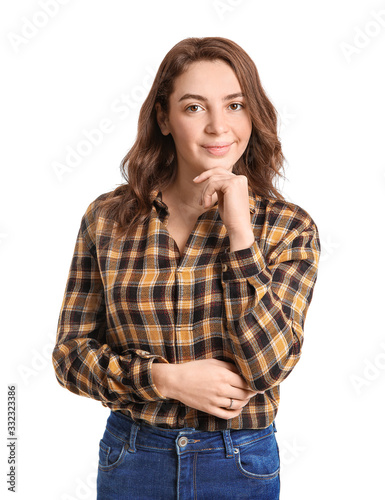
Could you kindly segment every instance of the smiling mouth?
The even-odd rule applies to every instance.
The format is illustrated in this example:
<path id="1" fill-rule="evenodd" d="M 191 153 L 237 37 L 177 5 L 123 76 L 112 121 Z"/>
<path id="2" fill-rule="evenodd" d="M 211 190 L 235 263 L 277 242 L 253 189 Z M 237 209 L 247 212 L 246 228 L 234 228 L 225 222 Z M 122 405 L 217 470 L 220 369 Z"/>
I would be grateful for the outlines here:
<path id="1" fill-rule="evenodd" d="M 228 152 L 232 144 L 233 143 L 227 143 L 223 144 L 214 144 L 204 145 L 203 147 L 210 153 L 217 156 L 225 154 Z"/>

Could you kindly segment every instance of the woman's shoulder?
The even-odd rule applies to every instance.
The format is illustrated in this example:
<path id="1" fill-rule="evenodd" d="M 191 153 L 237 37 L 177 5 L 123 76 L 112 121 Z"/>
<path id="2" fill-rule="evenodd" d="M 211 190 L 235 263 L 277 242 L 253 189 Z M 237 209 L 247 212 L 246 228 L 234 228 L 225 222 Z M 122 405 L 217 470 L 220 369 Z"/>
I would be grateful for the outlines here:
<path id="1" fill-rule="evenodd" d="M 319 255 L 321 246 L 318 227 L 308 211 L 301 206 L 285 199 L 280 199 L 269 197 L 260 197 L 256 196 L 256 207 L 254 220 L 259 232 L 261 241 L 263 241 L 263 250 L 268 257 L 269 261 L 274 262 L 277 257 L 290 249 L 289 254 L 295 248 L 299 256 L 304 255 L 309 249 L 315 259 Z"/>
<path id="2" fill-rule="evenodd" d="M 108 218 L 103 210 L 103 202 L 109 198 L 113 196 L 114 190 L 100 194 L 86 205 L 86 208 L 83 214 L 81 221 L 81 228 L 84 234 L 88 234 L 92 241 L 95 239 L 95 235 L 98 227 L 108 225 Z"/>
<path id="3" fill-rule="evenodd" d="M 255 206 L 255 211 L 271 226 L 284 228 L 289 231 L 297 229 L 303 229 L 313 227 L 317 229 L 316 223 L 308 211 L 301 206 L 293 202 L 286 199 L 281 199 L 270 197 L 262 197 L 254 194 Z"/>
<path id="4" fill-rule="evenodd" d="M 115 190 L 110 190 L 112 191 L 105 192 L 99 195 L 91 201 L 88 201 L 88 205 L 86 205 L 86 209 L 84 213 L 84 217 L 86 217 L 94 219 L 99 215 L 100 210 L 102 207 L 102 202 L 109 198 L 113 195 L 114 191 Z"/>

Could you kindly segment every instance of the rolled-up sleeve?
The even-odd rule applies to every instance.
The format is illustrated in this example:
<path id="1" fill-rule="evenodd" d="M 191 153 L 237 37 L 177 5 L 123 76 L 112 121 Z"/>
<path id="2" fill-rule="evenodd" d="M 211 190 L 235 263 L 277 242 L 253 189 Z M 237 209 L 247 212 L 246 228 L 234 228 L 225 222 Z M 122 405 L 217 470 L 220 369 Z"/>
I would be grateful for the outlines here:
<path id="1" fill-rule="evenodd" d="M 285 232 L 283 238 L 265 258 L 256 240 L 250 248 L 221 254 L 222 272 L 222 282 L 227 324 L 227 333 L 238 369 L 253 390 L 266 391 L 280 384 L 290 373 L 300 358 L 303 341 L 305 319 L 311 301 L 316 280 L 321 247 L 317 226 L 310 217 L 306 217 L 294 228 Z"/>
<path id="2" fill-rule="evenodd" d="M 163 358 L 135 348 L 117 355 L 106 342 L 106 309 L 104 295 L 103 281 L 100 274 L 95 245 L 95 235 L 94 207 L 91 203 L 82 219 L 76 242 L 59 317 L 56 342 L 52 355 L 52 360 L 56 377 L 60 385 L 76 394 L 94 399 L 114 410 L 125 409 L 128 402 L 142 403 L 166 399 L 158 391 L 151 378 L 151 367 L 153 362 L 168 362 Z"/>

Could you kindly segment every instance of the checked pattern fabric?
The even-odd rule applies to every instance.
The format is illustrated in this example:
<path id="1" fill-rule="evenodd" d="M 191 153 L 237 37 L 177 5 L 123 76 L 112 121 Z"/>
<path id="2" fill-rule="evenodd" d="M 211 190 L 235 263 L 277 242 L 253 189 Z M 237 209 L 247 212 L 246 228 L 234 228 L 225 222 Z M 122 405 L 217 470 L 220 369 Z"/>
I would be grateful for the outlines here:
<path id="1" fill-rule="evenodd" d="M 181 256 L 167 229 L 168 210 L 159 192 L 154 191 L 152 209 L 147 221 L 139 226 L 130 238 L 116 238 L 116 222 L 105 217 L 97 206 L 107 193 L 101 195 L 89 205 L 81 220 L 59 317 L 56 342 L 52 357 L 56 377 L 61 386 L 76 394 L 100 401 L 103 406 L 130 416 L 135 420 L 166 428 L 192 427 L 201 430 L 210 431 L 227 429 L 265 428 L 272 423 L 278 410 L 280 385 L 290 373 L 300 358 L 304 335 L 304 323 L 314 290 L 320 254 L 320 240 L 316 224 L 305 210 L 290 202 L 260 197 L 249 191 L 250 214 L 255 236 L 254 244 L 249 248 L 231 252 L 226 228 L 220 218 L 217 203 L 198 218 Z M 224 420 L 186 406 L 179 401 L 167 399 L 158 391 L 152 380 L 151 369 L 153 362 L 182 363 L 205 358 L 214 358 L 234 363 L 252 389 L 264 392 L 253 397 L 239 416 L 230 420 Z"/>

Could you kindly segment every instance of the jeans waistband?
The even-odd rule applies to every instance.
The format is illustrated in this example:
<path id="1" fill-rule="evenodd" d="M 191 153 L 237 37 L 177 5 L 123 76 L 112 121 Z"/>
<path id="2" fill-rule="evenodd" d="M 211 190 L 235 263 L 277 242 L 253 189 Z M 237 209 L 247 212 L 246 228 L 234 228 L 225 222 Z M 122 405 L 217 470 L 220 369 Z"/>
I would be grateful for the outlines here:
<path id="1" fill-rule="evenodd" d="M 188 453 L 205 452 L 225 450 L 226 458 L 232 458 L 237 451 L 233 452 L 238 448 L 264 438 L 276 431 L 275 421 L 266 429 L 246 429 L 236 430 L 230 429 L 218 431 L 202 431 L 187 427 L 179 429 L 165 429 L 148 425 L 144 423 L 136 423 L 129 417 L 117 411 L 111 411 L 107 421 L 106 429 L 117 438 L 127 443 L 128 452 L 135 453 L 137 448 L 161 451 L 176 451 L 178 455 Z"/>

